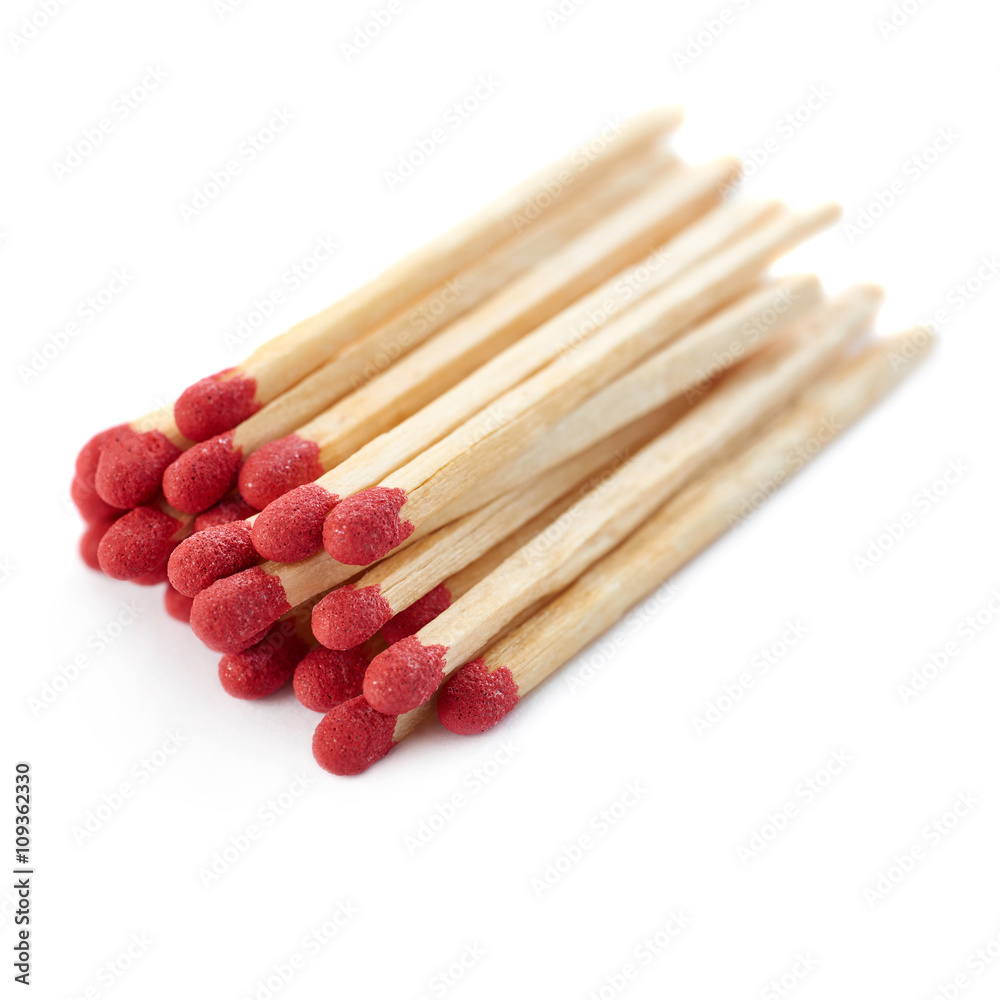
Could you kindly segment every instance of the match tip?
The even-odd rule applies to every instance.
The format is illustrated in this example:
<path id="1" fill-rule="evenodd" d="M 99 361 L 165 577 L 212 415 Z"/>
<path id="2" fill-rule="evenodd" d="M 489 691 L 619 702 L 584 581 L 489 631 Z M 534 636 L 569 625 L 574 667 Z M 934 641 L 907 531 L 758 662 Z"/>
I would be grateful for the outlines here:
<path id="1" fill-rule="evenodd" d="M 151 500 L 160 488 L 165 469 L 182 454 L 181 450 L 157 429 L 141 433 L 126 428 L 103 445 L 95 474 L 95 487 L 100 496 L 112 506 L 125 509 L 137 507 Z"/>
<path id="2" fill-rule="evenodd" d="M 179 592 L 191 598 L 218 580 L 256 565 L 260 561 L 251 539 L 252 529 L 246 521 L 234 521 L 195 533 L 180 543 L 171 554 L 167 565 L 170 581 Z"/>
<path id="3" fill-rule="evenodd" d="M 388 715 L 401 715 L 418 707 L 427 701 L 439 686 L 444 677 L 445 655 L 449 647 L 441 645 L 426 646 L 415 636 L 409 636 L 392 645 L 373 659 L 364 677 L 363 694 L 369 704 L 378 711 Z"/>
<path id="4" fill-rule="evenodd" d="M 329 711 L 320 722 L 314 734 L 312 745 L 314 758 L 324 770 L 337 775 L 346 776 L 359 774 L 388 754 L 392 747 L 396 718 L 377 712 L 360 696 L 341 704 Z"/>
<path id="5" fill-rule="evenodd" d="M 462 735 L 474 735 L 485 731 L 498 723 L 512 710 L 519 700 L 517 685 L 509 669 L 503 666 L 490 670 L 483 659 L 479 658 L 463 666 L 445 682 L 438 695 L 437 710 L 441 723 L 452 732 Z"/>
<path id="6" fill-rule="evenodd" d="M 237 493 L 234 497 L 222 500 L 214 506 L 198 515 L 193 524 L 193 530 L 197 532 L 213 527 L 239 520 L 243 520 L 252 516 L 256 513 L 256 509 L 244 501 Z"/>
<path id="7" fill-rule="evenodd" d="M 220 659 L 218 674 L 223 687 L 233 697 L 248 700 L 253 700 L 269 696 L 285 685 L 292 677 L 298 663 L 306 653 L 307 647 L 295 633 L 294 622 L 282 621 L 269 630 L 262 639 L 240 652 L 228 653 Z"/>
<path id="8" fill-rule="evenodd" d="M 245 649 L 259 639 L 262 631 L 267 629 L 290 608 L 280 579 L 259 567 L 254 567 L 216 581 L 196 596 L 192 606 L 191 623 L 193 631 L 210 649 L 223 653 L 238 652 Z"/>
<path id="9" fill-rule="evenodd" d="M 207 510 L 224 497 L 235 484 L 241 461 L 241 449 L 234 446 L 233 433 L 229 432 L 194 445 L 174 459 L 162 473 L 163 492 L 169 503 L 177 509 L 192 514 Z"/>
<path id="10" fill-rule="evenodd" d="M 191 608 L 193 599 L 180 593 L 168 583 L 164 595 L 164 606 L 167 613 L 176 620 L 186 623 L 190 621 Z"/>
<path id="11" fill-rule="evenodd" d="M 347 650 L 367 640 L 393 617 L 393 609 L 381 594 L 379 584 L 363 587 L 343 586 L 334 590 L 315 605 L 312 612 L 311 625 L 314 637 L 324 646 L 331 650 Z"/>
<path id="12" fill-rule="evenodd" d="M 112 524 L 102 538 L 98 547 L 98 557 L 101 569 L 114 579 L 136 581 L 166 568 L 167 560 L 176 543 L 174 536 L 182 524 L 178 520 L 151 506 L 141 506 L 126 513 Z"/>
<path id="13" fill-rule="evenodd" d="M 293 679 L 293 688 L 298 699 L 305 707 L 315 711 L 326 712 L 343 702 L 361 695 L 363 679 L 369 661 L 360 649 L 334 650 L 318 647 L 308 652 L 296 667 Z"/>
<path id="14" fill-rule="evenodd" d="M 70 488 L 70 496 L 79 513 L 85 522 L 89 524 L 105 524 L 123 513 L 121 509 L 111 506 L 100 497 L 92 485 L 88 485 L 78 474 L 72 481 Z"/>
<path id="15" fill-rule="evenodd" d="M 451 605 L 451 593 L 444 584 L 440 584 L 424 595 L 408 607 L 397 614 L 381 628 L 382 635 L 388 645 L 392 645 L 401 639 L 416 633 Z"/>
<path id="16" fill-rule="evenodd" d="M 278 562 L 296 562 L 309 556 L 322 547 L 324 522 L 328 513 L 336 505 L 338 498 L 318 484 L 310 483 L 296 488 L 268 504 L 255 519 L 253 527 L 253 543 L 258 553 L 265 558 Z"/>
<path id="17" fill-rule="evenodd" d="M 373 487 L 345 498 L 333 509 L 326 519 L 323 531 L 323 545 L 332 558 L 344 564 L 364 566 L 380 559 L 404 541 L 415 530 L 412 522 L 401 520 L 400 511 L 406 501 L 406 494 L 399 488 Z"/>
<path id="18" fill-rule="evenodd" d="M 257 385 L 255 379 L 238 375 L 229 375 L 235 370 L 230 368 L 209 377 L 202 379 L 185 389 L 174 405 L 174 418 L 181 433 L 190 440 L 197 442 L 219 435 L 233 428 L 258 410 L 260 406 L 255 399 Z"/>
<path id="19" fill-rule="evenodd" d="M 320 449 L 316 442 L 304 439 L 294 433 L 266 444 L 248 456 L 239 474 L 239 489 L 244 498 L 259 510 L 263 510 L 267 505 L 296 487 L 313 481 L 322 476 L 325 471 L 319 460 Z"/>
<path id="20" fill-rule="evenodd" d="M 75 475 L 88 486 L 93 488 L 97 469 L 102 451 L 106 444 L 115 439 L 119 434 L 130 430 L 127 424 L 120 424 L 102 431 L 92 437 L 83 447 L 78 454 L 75 464 Z"/>

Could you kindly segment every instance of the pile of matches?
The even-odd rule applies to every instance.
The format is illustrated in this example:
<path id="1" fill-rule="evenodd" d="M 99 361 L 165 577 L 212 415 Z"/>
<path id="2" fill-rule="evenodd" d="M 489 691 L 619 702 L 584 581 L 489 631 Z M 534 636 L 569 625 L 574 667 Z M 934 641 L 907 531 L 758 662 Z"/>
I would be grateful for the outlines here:
<path id="1" fill-rule="evenodd" d="M 88 527 L 80 547 L 86 563 L 116 579 L 167 585 L 166 608 L 221 657 L 222 688 L 239 699 L 267 698 L 290 681 L 303 707 L 323 714 L 312 741 L 316 762 L 335 775 L 361 773 L 434 713 L 452 733 L 480 733 L 500 721 L 523 696 L 614 623 L 734 522 L 734 512 L 761 482 L 782 482 L 791 472 L 788 454 L 813 454 L 833 429 L 850 425 L 901 379 L 931 340 L 923 329 L 865 342 L 882 294 L 867 284 L 826 299 L 815 276 L 765 277 L 773 260 L 837 218 L 836 206 L 795 212 L 778 202 L 731 198 L 739 167 L 732 157 L 692 168 L 664 147 L 681 114 L 670 107 L 636 118 L 618 137 L 582 147 L 336 304 L 261 346 L 243 363 L 190 385 L 171 407 L 96 435 L 79 453 L 72 493 Z"/>

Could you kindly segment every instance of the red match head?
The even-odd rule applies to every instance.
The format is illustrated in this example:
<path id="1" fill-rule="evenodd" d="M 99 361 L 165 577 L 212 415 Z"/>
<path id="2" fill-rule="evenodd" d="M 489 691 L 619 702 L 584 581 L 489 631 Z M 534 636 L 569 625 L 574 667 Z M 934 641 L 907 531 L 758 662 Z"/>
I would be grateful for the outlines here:
<path id="1" fill-rule="evenodd" d="M 192 607 L 191 624 L 194 632 L 209 648 L 221 652 L 238 652 L 255 643 L 268 628 L 290 608 L 280 579 L 259 567 L 254 567 L 217 581 L 196 596 Z"/>
<path id="2" fill-rule="evenodd" d="M 174 405 L 174 418 L 182 434 L 192 441 L 199 442 L 223 433 L 235 427 L 258 410 L 261 405 L 255 400 L 257 384 L 255 379 L 238 375 L 228 376 L 235 369 L 227 369 L 212 376 L 202 379 L 185 389 Z"/>
<path id="3" fill-rule="evenodd" d="M 256 510 L 242 499 L 238 493 L 232 497 L 222 500 L 214 506 L 198 515 L 193 524 L 194 533 L 208 528 L 248 518 L 255 514 Z"/>
<path id="4" fill-rule="evenodd" d="M 347 565 L 367 565 L 381 558 L 408 538 L 414 529 L 412 522 L 401 520 L 400 511 L 406 501 L 406 494 L 398 488 L 374 487 L 342 499 L 326 518 L 323 531 L 323 543 L 326 550 L 335 560 Z"/>
<path id="5" fill-rule="evenodd" d="M 191 609 L 193 599 L 180 593 L 168 583 L 164 596 L 164 603 L 165 609 L 170 616 L 181 622 L 188 623 L 190 619 Z"/>
<path id="6" fill-rule="evenodd" d="M 440 584 L 424 595 L 408 607 L 397 614 L 381 628 L 382 635 L 388 645 L 392 645 L 405 637 L 416 633 L 451 605 L 451 593 L 444 584 Z"/>
<path id="7" fill-rule="evenodd" d="M 338 704 L 361 695 L 363 679 L 369 661 L 361 649 L 335 650 L 318 647 L 308 652 L 295 669 L 293 685 L 296 696 L 305 707 L 315 711 L 327 712 Z"/>
<path id="8" fill-rule="evenodd" d="M 92 437 L 83 447 L 76 458 L 75 469 L 75 474 L 84 484 L 93 489 L 97 469 L 102 451 L 106 444 L 113 440 L 120 434 L 131 430 L 127 424 L 121 424 L 100 432 Z"/>
<path id="9" fill-rule="evenodd" d="M 306 653 L 308 647 L 295 633 L 294 622 L 282 621 L 269 630 L 263 638 L 245 650 L 224 655 L 219 662 L 219 677 L 224 689 L 232 696 L 248 700 L 263 698 L 277 691 L 291 679 L 298 663 Z"/>
<path id="10" fill-rule="evenodd" d="M 239 488 L 242 495 L 260 511 L 279 497 L 298 486 L 313 482 L 326 471 L 319 460 L 320 449 L 317 443 L 292 434 L 266 444 L 248 456 L 239 474 Z"/>
<path id="11" fill-rule="evenodd" d="M 86 482 L 79 476 L 75 476 L 70 487 L 70 497 L 84 521 L 90 524 L 105 524 L 122 514 L 122 510 L 111 506 L 100 497 L 92 485 L 88 486 Z"/>
<path id="12" fill-rule="evenodd" d="M 230 576 L 257 564 L 259 559 L 251 539 L 252 527 L 245 521 L 234 521 L 195 533 L 180 543 L 170 556 L 168 567 L 170 581 L 179 592 L 192 598 L 219 579 Z"/>
<path id="13" fill-rule="evenodd" d="M 134 580 L 165 569 L 169 555 L 177 543 L 175 535 L 182 526 L 181 522 L 152 506 L 142 506 L 128 512 L 112 524 L 101 540 L 97 550 L 101 568 L 107 575 L 120 580 Z"/>
<path id="14" fill-rule="evenodd" d="M 327 515 L 337 502 L 337 497 L 318 484 L 310 483 L 294 489 L 268 504 L 255 520 L 253 527 L 253 541 L 258 553 L 268 559 L 278 562 L 296 562 L 309 556 L 322 547 L 323 526 Z"/>
<path id="15" fill-rule="evenodd" d="M 357 588 L 347 585 L 334 590 L 316 604 L 312 612 L 312 630 L 315 637 L 321 644 L 331 650 L 347 650 L 367 640 L 393 617 L 393 609 L 381 595 L 379 585 Z"/>
<path id="16" fill-rule="evenodd" d="M 495 725 L 511 711 L 519 700 L 517 684 L 508 668 L 501 666 L 491 671 L 480 657 L 465 665 L 448 678 L 439 692 L 437 708 L 440 721 L 448 730 L 461 735 L 474 735 L 485 731 Z"/>
<path id="17" fill-rule="evenodd" d="M 387 755 L 393 745 L 393 735 L 396 721 L 395 717 L 379 713 L 368 704 L 363 697 L 357 697 L 334 708 L 326 714 L 317 727 L 312 742 L 314 758 L 324 770 L 337 775 L 357 775 Z"/>
<path id="18" fill-rule="evenodd" d="M 431 697 L 443 680 L 448 647 L 441 645 L 426 646 L 415 636 L 409 636 L 392 645 L 373 659 L 365 675 L 363 693 L 369 704 L 380 712 L 389 715 L 400 715 L 419 707 Z"/>
<path id="19" fill-rule="evenodd" d="M 177 509 L 189 513 L 198 513 L 206 510 L 223 498 L 235 484 L 241 461 L 242 450 L 233 446 L 233 433 L 229 432 L 196 444 L 181 454 L 162 473 L 163 492 L 169 503 Z"/>
<path id="20" fill-rule="evenodd" d="M 95 474 L 95 486 L 100 496 L 112 506 L 127 509 L 137 507 L 151 500 L 159 490 L 165 469 L 181 454 L 181 450 L 158 430 L 139 433 L 127 428 L 103 445 Z"/>

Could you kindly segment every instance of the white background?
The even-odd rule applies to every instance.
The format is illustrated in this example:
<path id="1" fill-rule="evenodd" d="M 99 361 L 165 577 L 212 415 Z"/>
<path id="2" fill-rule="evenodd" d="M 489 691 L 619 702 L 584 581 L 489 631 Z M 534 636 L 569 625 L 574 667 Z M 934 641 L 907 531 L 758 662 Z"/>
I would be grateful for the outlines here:
<path id="1" fill-rule="evenodd" d="M 675 57 L 723 4 L 587 0 L 556 24 L 546 0 L 410 0 L 356 57 L 343 50 L 376 6 L 354 0 L 244 0 L 223 16 L 210 0 L 70 2 L 25 46 L 10 40 L 37 5 L 9 0 L 0 15 L 4 145 L 0 210 L 5 450 L 2 531 L 5 688 L 0 726 L 10 799 L 14 761 L 31 760 L 34 778 L 34 976 L 36 996 L 59 997 L 589 997 L 630 961 L 640 969 L 626 997 L 763 997 L 784 995 L 928 998 L 964 973 L 963 997 L 997 995 L 1000 968 L 965 963 L 1000 934 L 997 624 L 960 638 L 961 621 L 987 607 L 1000 581 L 996 452 L 999 281 L 966 298 L 958 290 L 1000 246 L 996 182 L 997 7 L 982 0 L 910 0 L 899 30 L 879 30 L 892 1 L 730 0 L 731 22 L 682 70 Z M 106 580 L 83 567 L 74 553 L 80 525 L 66 498 L 75 451 L 95 430 L 139 415 L 322 306 L 602 127 L 606 119 L 674 100 L 687 108 L 676 148 L 693 161 L 779 142 L 746 187 L 803 205 L 837 198 L 849 222 L 897 178 L 905 191 L 859 239 L 836 227 L 780 265 L 818 270 L 833 291 L 859 279 L 886 285 L 880 329 L 889 332 L 944 312 L 942 344 L 928 365 L 747 524 L 688 567 L 609 663 L 574 694 L 567 683 L 596 653 L 571 663 L 494 731 L 469 739 L 428 728 L 359 779 L 337 779 L 318 770 L 308 747 L 317 720 L 288 693 L 262 704 L 236 702 L 218 687 L 215 658 L 162 610 L 160 592 Z M 296 119 L 198 218 L 185 225 L 178 209 L 280 107 Z M 341 248 L 241 349 L 228 349 L 223 338 L 326 235 Z M 496 90 L 413 177 L 391 192 L 384 174 L 487 76 Z M 127 289 L 27 384 L 17 372 L 120 267 L 133 276 Z M 154 66 L 168 76 L 77 168 L 58 180 L 52 165 Z M 693 722 L 791 623 L 808 632 L 707 734 Z M 949 640 L 960 654 L 907 706 L 896 687 Z M 253 823 L 263 835 L 207 888 L 197 872 Z M 798 814 L 759 856 L 743 863 L 737 849 L 790 801 Z M 531 882 L 585 833 L 595 846 L 540 897 Z M 134 794 L 82 843 L 73 831 L 124 782 Z M 917 844 L 924 857 L 876 903 L 864 891 Z M 837 751 L 852 761 L 811 803 L 797 789 Z M 28 707 L 80 652 L 91 664 L 41 712 Z M 688 924 L 651 963 L 635 954 L 676 910 Z M 464 805 L 414 853 L 406 842 L 457 792 Z M 357 913 L 322 949 L 303 941 L 344 902 Z M 867 569 L 856 558 L 908 511 L 913 524 Z M 632 781 L 645 792 L 604 837 L 595 824 Z M 101 653 L 96 635 L 118 617 L 122 602 L 138 601 L 138 619 Z M 978 804 L 936 845 L 932 827 L 964 792 Z M 831 95 L 790 135 L 777 127 L 817 86 Z M 958 138 L 917 178 L 911 161 L 944 129 Z M 184 743 L 149 778 L 140 763 L 178 731 Z M 469 945 L 484 953 L 457 983 L 439 979 Z M 309 788 L 273 823 L 267 804 L 299 780 Z M 480 791 L 472 774 L 511 744 L 515 752 Z M 12 954 L 11 890 L 0 889 L 4 956 Z M 286 984 L 272 977 L 297 954 L 304 959 Z M 796 955 L 809 955 L 809 973 L 795 980 Z M 12 860 L 13 835 L 5 832 L 0 857 Z"/>

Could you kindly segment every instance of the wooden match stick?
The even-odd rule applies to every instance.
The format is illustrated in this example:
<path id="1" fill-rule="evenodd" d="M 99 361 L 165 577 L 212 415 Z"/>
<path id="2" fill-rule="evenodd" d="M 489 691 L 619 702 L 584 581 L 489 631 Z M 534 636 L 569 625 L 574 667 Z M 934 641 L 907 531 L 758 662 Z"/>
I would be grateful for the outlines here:
<path id="1" fill-rule="evenodd" d="M 722 336 L 732 363 L 742 360 L 792 323 L 798 321 L 818 300 L 818 283 L 811 277 L 788 278 L 733 304 L 679 344 L 662 350 L 575 410 L 506 469 L 497 469 L 422 526 L 411 540 L 493 502 L 497 496 L 530 481 L 670 401 L 686 386 L 678 371 L 687 371 L 687 382 L 699 386 L 701 381 L 697 352 L 705 354 L 722 330 L 734 331 L 731 341 Z M 336 586 L 350 570 L 337 563 L 331 564 L 322 551 L 309 559 L 304 552 L 294 560 L 298 565 L 285 568 L 278 562 L 265 563 L 265 571 L 280 575 L 284 582 L 299 581 L 288 597 L 292 602 L 302 599 L 311 581 L 322 581 L 322 588 Z M 216 579 L 258 563 L 257 559 L 243 563 L 241 553 L 234 553 L 234 561 Z M 280 516 L 284 503 L 276 503 L 259 517 Z M 315 531 L 318 536 L 324 511 L 321 507 Z M 174 584 L 185 589 L 178 579 Z"/>
<path id="2" fill-rule="evenodd" d="M 448 511 L 479 509 L 495 495 L 498 480 L 515 484 L 530 481 L 556 461 L 564 461 L 592 443 L 671 401 L 679 405 L 678 414 L 706 393 L 710 382 L 764 347 L 818 304 L 820 291 L 817 279 L 807 276 L 786 279 L 752 292 L 720 312 L 680 341 L 667 346 L 594 395 L 548 430 L 540 440 L 509 462 L 502 470 L 495 470 L 446 507 Z M 711 345 L 721 324 L 740 328 L 723 352 L 716 352 Z M 710 360 L 702 367 L 696 359 L 710 354 Z"/>
<path id="3" fill-rule="evenodd" d="M 523 232 L 513 236 L 451 277 L 404 310 L 346 345 L 324 364 L 235 427 L 183 451 L 163 473 L 163 490 L 169 502 L 178 509 L 194 513 L 206 509 L 224 496 L 235 482 L 243 460 L 262 447 L 289 435 L 378 374 L 573 239 L 655 181 L 664 179 L 677 162 L 656 148 L 618 166 L 601 184 L 591 185 L 544 215 Z M 269 478 L 247 472 L 243 482 L 244 498 L 260 510 L 273 499 L 277 487 Z M 289 449 L 302 450 L 301 442 L 273 445 L 286 457 L 272 455 L 265 469 L 277 463 L 285 470 Z"/>
<path id="4" fill-rule="evenodd" d="M 575 189 L 574 179 L 581 177 L 594 184 L 613 167 L 677 126 L 681 118 L 677 109 L 667 108 L 642 116 L 624 128 L 622 134 L 589 159 L 574 151 L 422 248 L 407 256 L 376 278 L 333 305 L 261 346 L 239 365 L 187 388 L 174 406 L 174 416 L 181 431 L 192 440 L 203 440 L 232 428 L 260 407 L 299 381 L 355 337 L 390 317 L 517 232 L 525 205 L 556 203 Z"/>
<path id="5" fill-rule="evenodd" d="M 358 486 L 338 477 L 339 490 L 323 479 L 322 486 L 342 499 L 327 517 L 322 538 L 327 552 L 338 561 L 363 565 L 386 554 L 416 525 L 472 486 L 479 478 L 513 458 L 574 407 L 650 353 L 670 341 L 693 322 L 750 288 L 760 273 L 782 251 L 836 217 L 836 209 L 828 207 L 775 221 L 699 266 L 635 306 L 598 335 L 562 353 L 557 360 L 513 388 L 378 483 L 377 489 L 352 497 Z M 705 366 L 713 351 L 725 351 L 734 337 L 732 326 L 723 325 L 712 330 L 712 336 L 685 363 Z M 357 455 L 349 462 L 352 472 L 362 463 Z M 380 531 L 369 530 L 377 516 Z"/>
<path id="6" fill-rule="evenodd" d="M 719 202 L 719 183 L 735 171 L 736 162 L 727 158 L 698 168 L 679 168 L 599 222 L 389 368 L 289 436 L 264 447 L 248 458 L 239 475 L 240 492 L 245 496 L 280 495 L 295 486 L 312 481 L 373 442 L 366 454 L 389 454 L 387 441 L 372 441 L 443 394 L 485 362 L 601 284 L 686 227 Z"/>
<path id="7" fill-rule="evenodd" d="M 774 421 L 745 451 L 732 457 L 673 499 L 616 549 L 600 560 L 558 597 L 474 661 L 463 667 L 447 682 L 438 697 L 437 710 L 443 724 L 456 733 L 480 733 L 502 719 L 520 699 L 591 642 L 739 520 L 747 498 L 767 484 L 782 485 L 845 428 L 858 419 L 914 369 L 909 366 L 892 366 L 891 357 L 914 340 L 912 330 L 868 346 L 861 354 L 840 363 L 805 392 L 804 397 Z M 920 355 L 928 350 L 931 338 L 921 338 Z"/>
<path id="8" fill-rule="evenodd" d="M 779 216 L 777 204 L 738 203 L 713 210 L 654 253 L 655 266 L 647 260 L 625 271 L 521 339 L 388 432 L 383 433 L 319 479 L 290 492 L 265 512 L 253 536 L 256 547 L 267 559 L 293 563 L 309 556 L 321 544 L 322 518 L 338 496 L 376 485 L 379 479 L 405 464 L 487 403 L 558 356 L 566 346 L 576 344 L 582 336 L 593 336 L 603 325 L 724 247 Z M 316 472 L 309 459 L 296 468 L 287 451 L 307 457 L 312 444 L 294 435 L 259 452 L 280 451 L 278 469 L 290 478 L 280 488 L 313 476 Z M 244 481 L 255 461 L 252 456 L 240 479 Z M 422 369 L 434 363 L 429 356 Z"/>
<path id="9" fill-rule="evenodd" d="M 820 309 L 816 318 L 780 349 L 764 350 L 729 376 L 699 406 L 640 452 L 599 490 L 594 490 L 568 512 L 566 529 L 560 538 L 529 543 L 416 635 L 403 640 L 374 658 L 365 677 L 364 696 L 375 709 L 386 714 L 403 714 L 427 700 L 445 677 L 473 657 L 507 623 L 533 603 L 561 590 L 631 531 L 667 499 L 707 467 L 721 452 L 800 393 L 871 321 L 880 299 L 877 290 L 860 286 Z"/>

